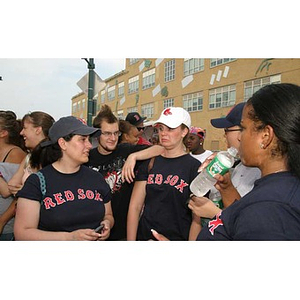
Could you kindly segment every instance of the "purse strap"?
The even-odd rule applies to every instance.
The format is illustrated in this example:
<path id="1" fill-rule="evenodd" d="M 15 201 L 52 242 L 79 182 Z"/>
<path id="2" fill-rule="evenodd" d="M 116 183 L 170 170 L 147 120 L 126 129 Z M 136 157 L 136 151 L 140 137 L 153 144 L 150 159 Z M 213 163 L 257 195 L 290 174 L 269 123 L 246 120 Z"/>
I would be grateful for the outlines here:
<path id="1" fill-rule="evenodd" d="M 36 173 L 34 173 L 38 176 L 40 183 L 40 187 L 43 197 L 45 197 L 46 193 L 46 181 L 44 175 L 39 171 Z"/>

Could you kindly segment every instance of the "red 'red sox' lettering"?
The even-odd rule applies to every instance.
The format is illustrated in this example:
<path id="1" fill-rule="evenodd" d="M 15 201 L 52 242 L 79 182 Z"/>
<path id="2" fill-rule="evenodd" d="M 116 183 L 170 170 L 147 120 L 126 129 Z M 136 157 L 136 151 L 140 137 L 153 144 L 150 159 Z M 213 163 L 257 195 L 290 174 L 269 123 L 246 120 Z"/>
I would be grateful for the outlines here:
<path id="1" fill-rule="evenodd" d="M 148 175 L 147 184 L 155 184 L 159 185 L 166 184 L 174 187 L 181 193 L 185 192 L 184 191 L 184 188 L 188 186 L 188 182 L 187 184 L 183 179 L 180 179 L 178 175 L 168 175 L 165 181 L 163 178 L 163 175 L 161 174 L 150 174 Z M 178 184 L 179 180 L 181 182 Z"/>

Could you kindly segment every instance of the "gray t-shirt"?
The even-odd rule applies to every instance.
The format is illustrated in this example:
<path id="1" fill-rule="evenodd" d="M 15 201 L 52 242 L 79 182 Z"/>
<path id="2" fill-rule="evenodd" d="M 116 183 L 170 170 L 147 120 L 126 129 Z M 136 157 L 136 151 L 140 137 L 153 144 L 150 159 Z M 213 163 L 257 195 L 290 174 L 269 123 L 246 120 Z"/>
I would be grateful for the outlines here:
<path id="1" fill-rule="evenodd" d="M 3 162 L 0 162 L 0 171 L 5 181 L 8 182 L 17 171 L 19 167 L 19 164 Z M 10 205 L 14 198 L 12 196 L 5 198 L 0 195 L 0 215 L 4 213 Z M 2 233 L 5 234 L 9 233 L 13 233 L 14 222 L 14 218 L 12 218 L 12 219 L 8 221 L 4 228 Z"/>

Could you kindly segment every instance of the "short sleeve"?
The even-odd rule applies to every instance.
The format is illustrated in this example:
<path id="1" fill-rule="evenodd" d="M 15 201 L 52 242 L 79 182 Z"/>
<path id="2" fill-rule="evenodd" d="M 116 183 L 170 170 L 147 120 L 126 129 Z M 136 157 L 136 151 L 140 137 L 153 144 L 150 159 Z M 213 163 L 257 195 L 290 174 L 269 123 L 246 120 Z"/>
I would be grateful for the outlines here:
<path id="1" fill-rule="evenodd" d="M 17 193 L 16 197 L 19 198 L 24 198 L 37 201 L 41 201 L 42 199 L 42 194 L 40 186 L 40 182 L 38 176 L 34 173 L 27 178 L 21 190 Z"/>

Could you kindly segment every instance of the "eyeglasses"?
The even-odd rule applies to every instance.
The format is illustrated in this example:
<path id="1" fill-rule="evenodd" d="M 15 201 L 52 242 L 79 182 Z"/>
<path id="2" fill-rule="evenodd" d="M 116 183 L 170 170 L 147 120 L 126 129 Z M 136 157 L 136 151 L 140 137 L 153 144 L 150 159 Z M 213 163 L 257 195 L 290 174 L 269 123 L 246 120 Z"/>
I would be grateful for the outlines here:
<path id="1" fill-rule="evenodd" d="M 138 131 L 144 130 L 146 128 L 144 127 L 137 127 Z"/>
<path id="2" fill-rule="evenodd" d="M 120 131 L 113 132 L 109 132 L 105 131 L 100 133 L 102 134 L 100 135 L 102 135 L 107 138 L 107 137 L 111 137 L 113 136 L 118 137 L 122 134 L 121 133 Z"/>
<path id="3" fill-rule="evenodd" d="M 227 132 L 240 131 L 241 133 L 242 129 L 241 128 L 237 129 L 231 129 L 225 128 L 224 131 L 226 134 Z"/>

